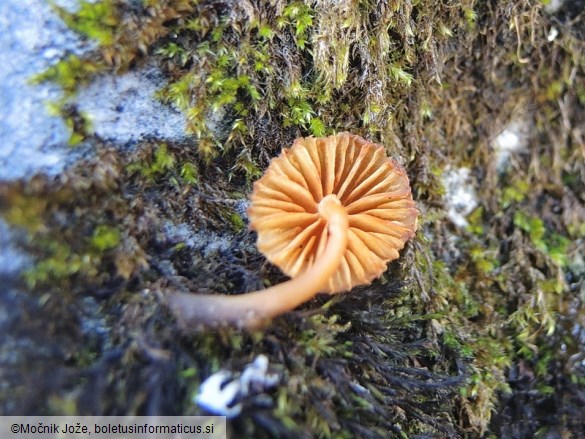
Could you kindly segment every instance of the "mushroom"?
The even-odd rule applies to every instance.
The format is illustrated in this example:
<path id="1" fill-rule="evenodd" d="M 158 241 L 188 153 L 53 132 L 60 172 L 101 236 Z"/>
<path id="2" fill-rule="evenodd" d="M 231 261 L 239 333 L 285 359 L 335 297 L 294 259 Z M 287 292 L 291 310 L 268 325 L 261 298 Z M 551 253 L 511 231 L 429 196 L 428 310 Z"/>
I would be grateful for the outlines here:
<path id="1" fill-rule="evenodd" d="M 397 258 L 406 241 L 414 236 L 417 225 L 417 211 L 412 196 L 408 178 L 403 168 L 394 160 L 386 156 L 385 148 L 348 132 L 324 138 L 299 138 L 277 158 L 273 159 L 263 177 L 255 183 L 248 212 L 251 229 L 258 232 L 257 246 L 268 259 L 292 279 L 260 291 L 239 295 L 201 295 L 174 293 L 169 296 L 169 306 L 184 326 L 232 324 L 249 327 L 259 326 L 267 320 L 295 308 L 319 293 L 333 294 L 351 290 L 354 286 L 369 284 L 384 272 L 388 262 Z"/>

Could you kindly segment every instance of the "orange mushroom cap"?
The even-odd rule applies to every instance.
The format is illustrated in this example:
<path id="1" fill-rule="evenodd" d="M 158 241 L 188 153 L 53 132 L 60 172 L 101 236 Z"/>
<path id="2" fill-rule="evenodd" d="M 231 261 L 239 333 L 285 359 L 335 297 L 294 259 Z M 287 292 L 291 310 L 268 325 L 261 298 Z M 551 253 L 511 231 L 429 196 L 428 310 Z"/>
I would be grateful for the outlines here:
<path id="1" fill-rule="evenodd" d="M 258 247 L 270 261 L 280 268 L 293 279 L 263 290 L 241 295 L 213 295 L 172 293 L 167 302 L 184 326 L 233 324 L 250 327 L 262 325 L 266 320 L 293 309 L 319 292 L 336 293 L 350 290 L 353 286 L 368 284 L 386 269 L 386 264 L 399 256 L 398 252 L 415 233 L 417 225 L 417 213 L 406 173 L 395 161 L 387 157 L 383 147 L 347 132 L 325 138 L 298 138 L 293 145 L 272 161 L 263 177 L 255 183 L 249 210 L 250 227 L 258 232 Z"/>
<path id="2" fill-rule="evenodd" d="M 292 278 L 308 270 L 324 251 L 328 238 L 327 222 L 319 213 L 319 204 L 327 195 L 334 195 L 346 209 L 349 217 L 348 245 L 338 268 L 322 292 L 333 294 L 349 290 L 355 286 L 369 284 L 384 272 L 388 262 L 397 258 L 406 241 L 414 236 L 417 226 L 417 211 L 412 196 L 408 178 L 403 168 L 394 160 L 387 157 L 384 147 L 349 133 L 342 133 L 325 138 L 298 138 L 291 148 L 283 150 L 280 156 L 273 159 L 263 177 L 255 183 L 249 210 L 250 227 L 258 233 L 257 246 L 267 259 Z"/>

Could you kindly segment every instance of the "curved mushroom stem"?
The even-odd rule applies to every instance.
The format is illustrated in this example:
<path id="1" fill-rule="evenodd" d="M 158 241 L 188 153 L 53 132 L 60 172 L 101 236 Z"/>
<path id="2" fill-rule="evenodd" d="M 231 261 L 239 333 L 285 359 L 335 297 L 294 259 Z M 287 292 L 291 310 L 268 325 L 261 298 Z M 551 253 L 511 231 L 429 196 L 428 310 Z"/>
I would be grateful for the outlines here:
<path id="1" fill-rule="evenodd" d="M 335 195 L 327 195 L 319 204 L 319 213 L 327 221 L 328 233 L 327 243 L 322 254 L 307 271 L 290 280 L 266 289 L 246 294 L 229 296 L 219 295 L 202 295 L 178 293 L 171 294 L 168 300 L 168 305 L 179 320 L 181 324 L 187 327 L 206 326 L 217 326 L 227 324 L 248 327 L 259 327 L 267 320 L 297 307 L 325 289 L 329 280 L 337 270 L 347 248 L 349 223 L 347 212 Z"/>

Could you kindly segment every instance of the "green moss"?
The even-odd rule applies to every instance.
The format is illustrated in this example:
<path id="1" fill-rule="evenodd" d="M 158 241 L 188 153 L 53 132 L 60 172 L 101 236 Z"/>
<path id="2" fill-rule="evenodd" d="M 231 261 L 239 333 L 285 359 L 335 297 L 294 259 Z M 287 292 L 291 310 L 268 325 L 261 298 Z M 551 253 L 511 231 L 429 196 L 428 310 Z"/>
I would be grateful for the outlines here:
<path id="1" fill-rule="evenodd" d="M 528 234 L 531 242 L 537 249 L 548 255 L 555 264 L 562 268 L 566 268 L 568 263 L 568 252 L 571 241 L 566 237 L 557 233 L 551 233 L 547 231 L 543 221 L 539 218 L 535 217 L 529 217 L 521 211 L 517 211 L 514 215 L 514 224 Z"/>
<path id="2" fill-rule="evenodd" d="M 485 220 L 483 219 L 484 209 L 481 205 L 479 207 L 473 210 L 472 213 L 467 216 L 467 219 L 469 224 L 467 228 L 470 232 L 476 235 L 480 236 L 484 235 L 485 230 L 484 225 Z"/>
<path id="3" fill-rule="evenodd" d="M 69 281 L 75 276 L 82 276 L 88 278 L 92 278 L 98 275 L 104 252 L 115 249 L 121 242 L 120 232 L 111 226 L 99 225 L 87 241 L 87 245 L 78 246 L 74 248 L 65 242 L 61 241 L 59 237 L 52 237 L 43 233 L 35 235 L 35 246 L 41 251 L 43 256 L 37 260 L 34 266 L 24 272 L 24 278 L 29 288 L 35 288 Z"/>
<path id="4" fill-rule="evenodd" d="M 278 19 L 277 24 L 279 28 L 289 26 L 294 30 L 295 44 L 299 49 L 304 50 L 307 43 L 308 31 L 313 24 L 313 19 L 314 13 L 311 7 L 300 1 L 293 1 L 283 9 L 282 16 Z"/>
<path id="5" fill-rule="evenodd" d="M 58 84 L 63 89 L 65 93 L 64 97 L 56 101 L 47 103 L 47 110 L 50 115 L 62 118 L 69 132 L 69 146 L 75 146 L 88 138 L 93 132 L 91 121 L 87 114 L 83 113 L 78 110 L 73 102 L 73 98 L 76 91 L 81 85 L 86 84 L 93 75 L 103 69 L 103 65 L 90 60 L 81 59 L 74 55 L 70 55 L 69 57 L 56 63 L 45 71 L 31 78 L 31 83 L 36 84 L 43 82 L 50 81 Z"/>
<path id="6" fill-rule="evenodd" d="M 142 162 L 134 163 L 128 166 L 128 171 L 132 173 L 137 171 L 141 176 L 151 180 L 153 180 L 164 175 L 168 172 L 174 169 L 176 160 L 174 155 L 168 151 L 166 144 L 162 144 L 155 147 L 151 160 L 148 162 Z"/>
<path id="7" fill-rule="evenodd" d="M 80 0 L 78 9 L 74 13 L 70 13 L 53 3 L 52 4 L 63 20 L 69 27 L 77 32 L 97 41 L 100 45 L 111 45 L 114 41 L 114 35 L 117 27 L 120 23 L 119 12 L 115 7 L 117 2 L 113 0 L 104 0 L 96 2 Z"/>
<path id="8" fill-rule="evenodd" d="M 159 182 L 164 179 L 168 179 L 174 186 L 187 185 L 197 185 L 199 180 L 199 173 L 198 168 L 188 157 L 180 161 L 177 160 L 175 153 L 170 151 L 167 144 L 157 144 L 152 147 L 151 153 L 144 159 L 128 164 L 126 169 L 131 174 L 137 174 L 150 183 L 154 183 Z"/>
<path id="9" fill-rule="evenodd" d="M 34 267 L 25 271 L 24 276 L 26 282 L 29 288 L 34 288 L 40 285 L 45 285 L 49 283 L 57 283 L 74 275 L 80 273 L 86 274 L 91 276 L 96 274 L 95 267 L 89 254 L 77 254 L 73 252 L 69 246 L 55 241 L 47 240 L 42 246 L 44 252 L 47 256 L 41 260 L 37 261 Z"/>
<path id="10" fill-rule="evenodd" d="M 513 203 L 521 203 L 526 197 L 530 191 L 530 182 L 524 180 L 515 181 L 513 185 L 505 187 L 502 194 L 501 201 L 502 208 L 505 209 L 509 207 Z"/>
<path id="11" fill-rule="evenodd" d="M 349 322 L 343 325 L 338 324 L 339 316 L 326 317 L 322 315 L 316 315 L 309 320 L 314 323 L 310 328 L 303 331 L 299 338 L 300 345 L 303 346 L 305 353 L 309 358 L 313 358 L 321 356 L 330 356 L 337 355 L 343 357 L 351 357 L 351 352 L 347 349 L 351 344 L 338 342 L 337 337 L 339 333 L 347 331 L 351 325 Z"/>
<path id="12" fill-rule="evenodd" d="M 187 162 L 182 165 L 181 169 L 180 174 L 183 180 L 187 183 L 195 186 L 198 182 L 198 171 L 197 167 L 193 164 Z"/>
<path id="13" fill-rule="evenodd" d="M 75 55 L 70 55 L 66 58 L 59 61 L 54 65 L 50 67 L 45 71 L 35 76 L 31 80 L 32 83 L 39 83 L 48 81 L 53 82 L 60 86 L 68 95 L 72 95 L 78 88 L 88 82 L 90 77 L 104 68 L 100 63 L 93 62 L 89 60 L 81 58 Z"/>
<path id="14" fill-rule="evenodd" d="M 92 247 L 101 252 L 112 249 L 118 246 L 120 242 L 120 232 L 115 228 L 105 225 L 99 225 L 94 231 L 90 241 Z"/>
<path id="15" fill-rule="evenodd" d="M 483 274 L 488 274 L 492 272 L 499 266 L 499 262 L 497 258 L 498 254 L 497 249 L 486 249 L 482 247 L 474 247 L 470 249 L 469 253 L 472 259 L 475 264 L 478 271 Z"/>
<path id="16" fill-rule="evenodd" d="M 166 47 L 162 47 L 158 49 L 155 53 L 169 59 L 178 61 L 180 65 L 184 67 L 190 59 L 190 55 L 187 50 L 175 43 L 171 41 Z"/>
<path id="17" fill-rule="evenodd" d="M 545 229 L 544 222 L 540 218 L 534 217 L 530 217 L 521 211 L 519 210 L 514 213 L 514 225 L 518 227 L 529 235 L 530 240 L 536 248 L 542 251 L 546 251 L 547 247 L 544 241 Z"/>
<path id="18" fill-rule="evenodd" d="M 155 54 L 167 60 L 172 80 L 159 94 L 160 98 L 185 112 L 188 120 L 186 130 L 198 138 L 198 151 L 206 163 L 232 151 L 233 170 L 243 172 L 247 179 L 254 178 L 258 164 L 250 158 L 262 117 L 268 110 L 284 127 L 298 128 L 304 133 L 318 136 L 333 133 L 339 125 L 335 120 L 340 110 L 363 122 L 365 132 L 389 134 L 393 127 L 381 130 L 377 126 L 383 122 L 400 123 L 391 116 L 405 110 L 405 102 L 399 97 L 406 96 L 415 81 L 414 71 L 417 59 L 414 40 L 424 43 L 422 53 L 430 50 L 428 43 L 433 38 L 440 40 L 453 37 L 455 29 L 466 24 L 454 18 L 440 21 L 440 25 L 429 29 L 426 21 L 436 14 L 420 3 L 411 7 L 396 5 L 383 15 L 375 15 L 375 6 L 366 2 L 356 9 L 330 9 L 298 0 L 279 7 L 268 6 L 262 18 L 237 11 L 230 15 L 220 8 L 212 10 L 202 4 L 160 1 L 143 5 L 159 12 L 135 37 L 140 42 L 131 46 L 123 28 L 133 28 L 144 19 L 140 14 L 152 16 L 153 10 L 138 11 L 129 24 L 120 0 L 109 0 L 94 3 L 82 2 L 78 13 L 62 15 L 73 29 L 100 42 L 103 64 L 126 65 L 137 55 L 136 46 L 141 50 L 153 44 Z M 348 76 L 350 59 L 360 52 L 358 71 L 375 71 L 380 84 L 356 82 L 359 74 Z M 236 121 L 228 134 L 218 133 L 209 121 L 213 114 L 231 113 Z M 174 40 L 157 40 L 168 31 L 162 20 L 181 15 L 185 20 L 173 25 Z M 355 89 L 365 97 L 356 106 L 347 105 Z M 292 36 L 292 44 L 285 38 L 275 38 L 275 34 Z M 418 21 L 409 22 L 410 14 L 419 16 Z M 465 4 L 468 20 L 473 9 Z M 334 91 L 339 95 L 335 103 L 331 99 Z M 266 24 L 276 20 L 276 29 Z M 67 87 L 74 88 L 74 82 L 67 81 Z M 383 33 L 392 28 L 393 36 Z M 422 111 L 423 117 L 428 117 L 428 111 Z"/>
<path id="19" fill-rule="evenodd" d="M 6 206 L 6 211 L 3 212 L 3 216 L 8 223 L 15 226 L 23 228 L 31 233 L 35 233 L 44 229 L 44 225 L 42 219 L 42 215 L 47 208 L 48 200 L 38 197 L 29 197 L 12 194 L 6 198 L 10 206 Z"/>
<path id="20" fill-rule="evenodd" d="M 245 228 L 245 223 L 241 216 L 235 212 L 230 215 L 230 222 L 232 226 L 232 227 L 236 232 L 240 232 L 244 230 Z"/>

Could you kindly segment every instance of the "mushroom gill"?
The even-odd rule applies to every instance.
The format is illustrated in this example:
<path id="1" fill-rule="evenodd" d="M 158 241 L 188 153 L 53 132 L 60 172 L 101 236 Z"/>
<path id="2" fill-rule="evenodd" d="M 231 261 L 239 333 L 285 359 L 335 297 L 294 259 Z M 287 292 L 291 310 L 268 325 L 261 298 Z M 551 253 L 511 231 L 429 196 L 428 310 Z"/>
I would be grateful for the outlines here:
<path id="1" fill-rule="evenodd" d="M 415 235 L 417 223 L 417 212 L 406 173 L 398 163 L 387 157 L 383 146 L 372 143 L 356 135 L 342 133 L 325 138 L 301 138 L 272 161 L 264 175 L 255 183 L 249 210 L 250 228 L 258 232 L 257 246 L 262 253 L 292 279 L 267 289 L 247 294 L 230 296 L 213 295 L 171 294 L 168 304 L 185 326 L 231 324 L 242 326 L 255 326 L 268 319 L 294 308 L 319 293 L 337 293 L 350 290 L 353 286 L 368 284 L 384 272 L 388 262 L 397 258 L 406 241 Z"/>
<path id="2" fill-rule="evenodd" d="M 328 138 L 301 138 L 296 140 L 291 148 L 272 161 L 264 176 L 255 183 L 249 210 L 250 227 L 258 233 L 257 245 L 260 251 L 286 274 L 293 278 L 306 271 L 323 252 L 328 239 L 327 222 L 318 212 L 318 206 L 325 196 L 333 195 L 344 206 L 349 217 L 348 246 L 338 268 L 322 292 L 333 293 L 348 291 L 354 286 L 368 284 L 384 272 L 388 262 L 397 258 L 406 241 L 415 235 L 417 212 L 406 173 L 393 159 L 387 157 L 383 146 L 369 142 L 356 135 L 342 133 Z"/>

